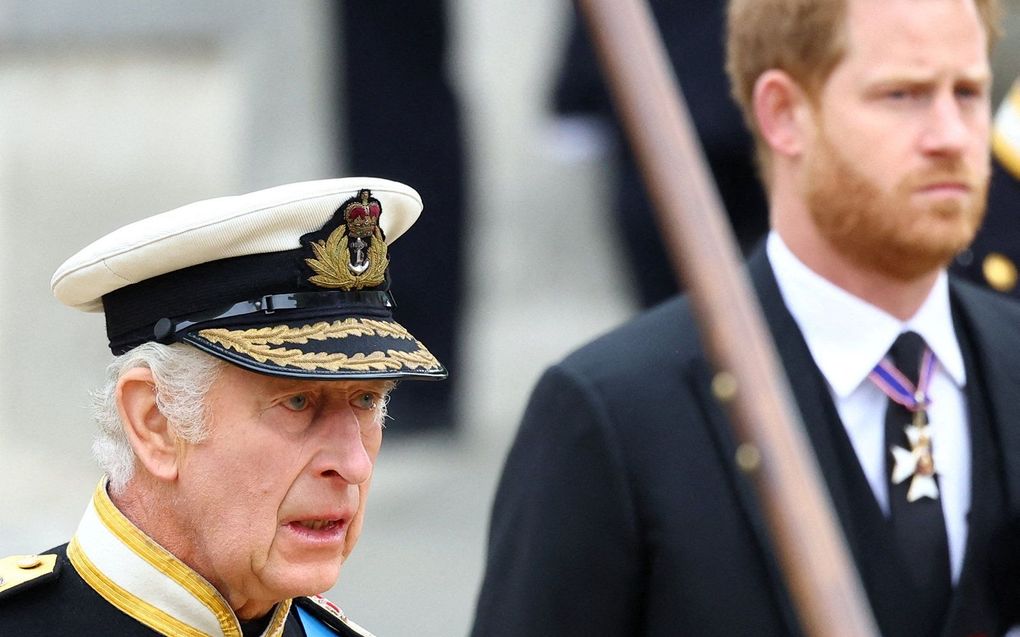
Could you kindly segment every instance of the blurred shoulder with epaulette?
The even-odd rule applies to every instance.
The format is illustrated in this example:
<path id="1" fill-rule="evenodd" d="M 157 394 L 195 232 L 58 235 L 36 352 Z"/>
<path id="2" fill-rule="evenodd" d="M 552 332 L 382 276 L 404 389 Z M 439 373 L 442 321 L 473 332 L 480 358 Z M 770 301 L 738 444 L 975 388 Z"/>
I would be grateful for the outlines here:
<path id="1" fill-rule="evenodd" d="M 992 137 L 992 174 L 989 186 L 988 206 L 985 220 L 969 249 L 963 251 L 956 259 L 950 270 L 956 274 L 988 288 L 1016 298 L 1020 298 L 1017 263 L 1020 263 L 1020 162 L 1020 79 L 1018 79 L 996 112 Z"/>

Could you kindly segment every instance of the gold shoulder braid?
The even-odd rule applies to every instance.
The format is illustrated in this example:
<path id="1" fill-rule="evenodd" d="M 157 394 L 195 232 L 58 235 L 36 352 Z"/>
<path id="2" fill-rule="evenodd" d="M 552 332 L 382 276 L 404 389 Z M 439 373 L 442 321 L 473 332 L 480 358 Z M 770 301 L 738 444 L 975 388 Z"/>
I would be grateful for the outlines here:
<path id="1" fill-rule="evenodd" d="M 53 554 L 46 554 L 42 555 L 18 555 L 0 558 L 0 593 L 14 589 L 21 585 L 54 572 L 56 565 L 57 556 Z"/>

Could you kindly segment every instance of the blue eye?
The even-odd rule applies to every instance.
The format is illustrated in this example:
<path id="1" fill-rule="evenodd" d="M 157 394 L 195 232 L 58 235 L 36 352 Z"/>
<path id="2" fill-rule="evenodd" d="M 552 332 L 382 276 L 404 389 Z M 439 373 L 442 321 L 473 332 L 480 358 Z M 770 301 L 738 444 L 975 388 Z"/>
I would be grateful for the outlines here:
<path id="1" fill-rule="evenodd" d="M 284 405 L 289 409 L 295 411 L 301 411 L 307 408 L 309 404 L 309 400 L 306 394 L 297 394 L 287 398 L 284 402 Z"/>
<path id="2" fill-rule="evenodd" d="M 354 400 L 355 406 L 361 409 L 370 410 L 374 409 L 377 405 L 378 399 L 376 395 L 369 392 L 364 392 L 357 395 Z"/>

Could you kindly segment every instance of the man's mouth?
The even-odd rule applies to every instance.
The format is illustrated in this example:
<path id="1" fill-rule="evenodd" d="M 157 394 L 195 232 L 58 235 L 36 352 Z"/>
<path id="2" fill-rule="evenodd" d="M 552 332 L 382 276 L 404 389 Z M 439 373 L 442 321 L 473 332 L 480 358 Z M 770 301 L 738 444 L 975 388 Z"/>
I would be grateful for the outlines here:
<path id="1" fill-rule="evenodd" d="M 302 520 L 294 523 L 311 530 L 316 530 L 331 529 L 343 523 L 342 520 Z"/>
<path id="2" fill-rule="evenodd" d="M 968 183 L 963 182 L 944 181 L 927 184 L 920 189 L 924 192 L 935 192 L 939 193 L 946 192 L 958 192 L 962 193 L 967 192 L 970 190 Z"/>

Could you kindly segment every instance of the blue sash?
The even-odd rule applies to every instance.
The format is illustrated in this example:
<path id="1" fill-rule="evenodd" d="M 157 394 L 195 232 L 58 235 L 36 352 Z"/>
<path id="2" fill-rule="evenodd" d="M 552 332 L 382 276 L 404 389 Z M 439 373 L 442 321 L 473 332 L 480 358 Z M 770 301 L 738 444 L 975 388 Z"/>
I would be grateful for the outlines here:
<path id="1" fill-rule="evenodd" d="M 299 606 L 295 606 L 302 624 L 306 633 L 307 637 L 331 637 L 337 634 L 324 623 L 316 618 Z"/>

